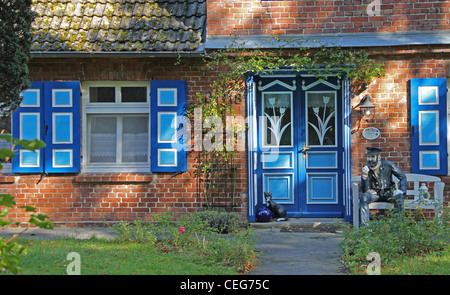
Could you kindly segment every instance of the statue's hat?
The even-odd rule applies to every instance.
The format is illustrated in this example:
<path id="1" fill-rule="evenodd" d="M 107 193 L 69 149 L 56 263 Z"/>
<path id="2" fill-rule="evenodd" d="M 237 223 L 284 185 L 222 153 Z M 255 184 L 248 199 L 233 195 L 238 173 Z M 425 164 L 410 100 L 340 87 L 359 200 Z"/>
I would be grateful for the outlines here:
<path id="1" fill-rule="evenodd" d="M 381 153 L 382 151 L 381 149 L 373 147 L 368 147 L 366 148 L 367 150 L 367 154 L 377 154 L 377 155 Z"/>

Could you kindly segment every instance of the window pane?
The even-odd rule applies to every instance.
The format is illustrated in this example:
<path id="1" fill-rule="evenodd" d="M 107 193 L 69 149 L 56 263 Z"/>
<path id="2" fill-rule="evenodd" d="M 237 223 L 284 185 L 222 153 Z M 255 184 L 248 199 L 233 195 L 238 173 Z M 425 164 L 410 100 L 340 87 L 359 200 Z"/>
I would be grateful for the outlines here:
<path id="1" fill-rule="evenodd" d="M 116 162 L 117 138 L 117 119 L 114 117 L 96 117 L 92 116 L 90 119 L 90 128 L 91 132 L 90 137 L 90 162 L 95 163 Z"/>
<path id="2" fill-rule="evenodd" d="M 122 162 L 148 162 L 148 116 L 134 116 L 132 117 L 123 117 L 123 124 L 122 131 L 123 129 L 122 140 Z"/>
<path id="3" fill-rule="evenodd" d="M 147 88 L 145 87 L 121 87 L 122 102 L 147 102 Z"/>
<path id="4" fill-rule="evenodd" d="M 89 101 L 91 102 L 110 103 L 114 103 L 115 101 L 115 87 L 90 87 L 89 90 Z"/>

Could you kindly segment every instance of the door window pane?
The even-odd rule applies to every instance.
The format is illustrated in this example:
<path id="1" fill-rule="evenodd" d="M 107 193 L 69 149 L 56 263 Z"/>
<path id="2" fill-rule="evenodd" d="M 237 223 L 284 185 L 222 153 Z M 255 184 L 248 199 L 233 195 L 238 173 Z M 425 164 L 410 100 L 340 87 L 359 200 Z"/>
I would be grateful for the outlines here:
<path id="1" fill-rule="evenodd" d="M 279 92 L 277 93 L 267 92 L 263 94 L 263 146 L 292 146 L 292 92 Z"/>
<path id="2" fill-rule="evenodd" d="M 103 163 L 107 162 L 114 163 L 116 162 L 117 144 L 117 117 L 90 116 L 90 121 L 90 163 Z"/>
<path id="3" fill-rule="evenodd" d="M 135 116 L 131 117 L 123 117 L 122 120 L 123 127 L 122 128 L 123 132 L 122 137 L 122 162 L 147 162 L 148 160 L 148 120 L 148 116 Z"/>
<path id="4" fill-rule="evenodd" d="M 306 96 L 307 102 L 307 119 L 308 127 L 307 144 L 314 146 L 332 146 L 336 145 L 336 118 L 335 114 L 336 108 L 335 92 L 319 93 L 308 92 Z"/>

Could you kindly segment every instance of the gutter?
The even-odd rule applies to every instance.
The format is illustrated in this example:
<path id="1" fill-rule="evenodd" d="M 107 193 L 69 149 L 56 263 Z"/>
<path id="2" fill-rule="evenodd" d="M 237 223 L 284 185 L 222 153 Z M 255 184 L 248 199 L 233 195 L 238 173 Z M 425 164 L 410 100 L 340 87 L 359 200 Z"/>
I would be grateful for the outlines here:
<path id="1" fill-rule="evenodd" d="M 192 58 L 201 57 L 204 53 L 205 46 L 202 43 L 196 51 L 189 52 L 189 51 L 178 52 L 176 51 L 119 51 L 115 52 L 97 51 L 90 52 L 80 51 L 31 51 L 31 58 L 172 58 L 183 57 Z"/>

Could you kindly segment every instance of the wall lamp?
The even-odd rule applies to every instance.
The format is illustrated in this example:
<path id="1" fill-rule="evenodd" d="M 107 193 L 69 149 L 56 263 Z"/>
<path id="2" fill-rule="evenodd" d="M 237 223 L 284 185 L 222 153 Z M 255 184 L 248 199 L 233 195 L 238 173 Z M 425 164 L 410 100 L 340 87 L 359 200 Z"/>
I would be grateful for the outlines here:
<path id="1" fill-rule="evenodd" d="M 359 107 L 361 119 L 362 119 L 367 122 L 371 121 L 374 118 L 375 114 L 375 105 L 371 102 L 371 98 L 370 95 L 365 95 L 361 100 L 358 105 L 357 105 L 352 109 L 357 109 L 355 108 Z"/>

